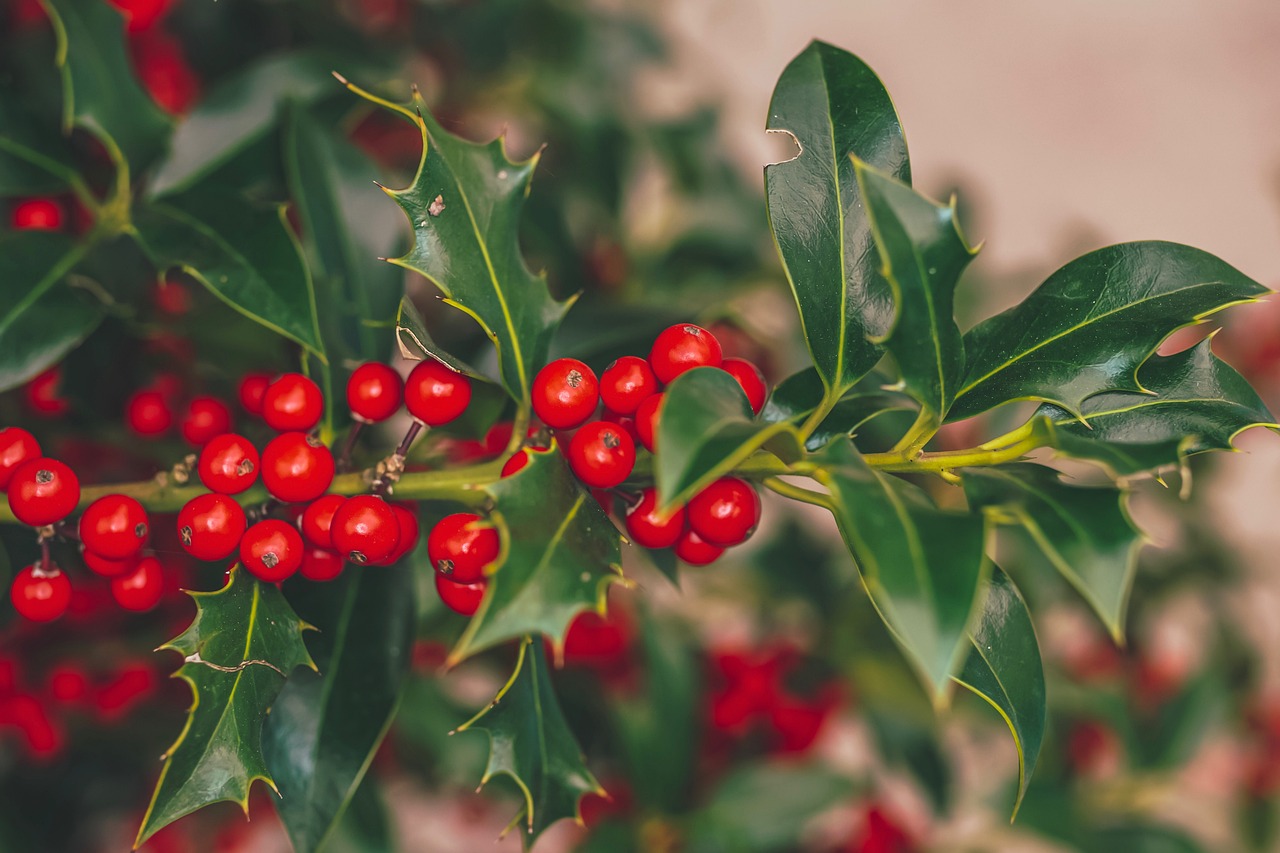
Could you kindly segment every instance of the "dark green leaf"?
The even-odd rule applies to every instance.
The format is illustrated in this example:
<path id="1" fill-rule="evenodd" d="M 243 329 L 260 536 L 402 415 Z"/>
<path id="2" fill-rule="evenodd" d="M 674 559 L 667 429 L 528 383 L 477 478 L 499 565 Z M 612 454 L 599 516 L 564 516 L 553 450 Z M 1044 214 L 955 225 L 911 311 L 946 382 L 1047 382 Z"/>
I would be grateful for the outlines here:
<path id="1" fill-rule="evenodd" d="M 273 706 L 264 734 L 264 754 L 281 796 L 276 809 L 298 853 L 310 853 L 321 848 L 342 817 L 390 723 L 407 671 L 415 630 L 416 609 L 412 573 L 408 565 L 374 569 L 350 568 L 337 581 L 321 584 L 301 580 L 289 588 L 289 595 L 300 616 L 319 630 L 307 638 L 319 673 L 304 671 L 292 674 Z"/>
<path id="2" fill-rule="evenodd" d="M 115 8 L 98 0 L 42 0 L 58 36 L 57 63 L 62 77 L 64 131 L 76 126 L 86 128 L 110 147 L 118 148 L 135 172 L 144 169 L 160 155 L 171 128 L 171 121 L 137 82 L 126 49 L 123 18 Z"/>
<path id="3" fill-rule="evenodd" d="M 411 300 L 406 296 L 401 299 L 396 318 L 396 334 L 401 355 L 408 359 L 419 361 L 429 358 L 435 359 L 455 371 L 486 382 L 495 381 L 472 366 L 448 353 L 445 349 L 435 342 L 426 327 L 425 322 Z"/>
<path id="4" fill-rule="evenodd" d="M 916 414 L 918 407 L 905 395 L 877 388 L 878 382 L 867 381 L 868 376 L 835 404 L 831 411 L 811 433 L 805 442 L 805 450 L 814 453 L 841 436 L 856 437 L 864 426 L 884 415 Z M 821 380 L 814 368 L 807 368 L 785 379 L 774 388 L 760 414 L 760 420 L 766 423 L 774 423 L 785 420 L 798 427 L 822 403 L 823 391 Z"/>
<path id="5" fill-rule="evenodd" d="M 807 343 L 820 376 L 832 399 L 839 396 L 879 360 L 880 350 L 872 339 L 881 339 L 890 331 L 894 310 L 892 293 L 881 273 L 851 154 L 905 183 L 911 181 L 906 144 L 897 114 L 881 80 L 853 54 L 815 40 L 787 66 L 776 85 L 770 105 L 768 131 L 791 134 L 800 150 L 793 159 L 765 167 L 765 183 L 771 227 L 800 311 Z"/>
<path id="6" fill-rule="evenodd" d="M 984 551 L 987 527 L 980 515 L 938 510 L 922 491 L 900 479 L 870 469 L 849 440 L 840 439 L 828 446 L 818 460 L 817 479 L 829 489 L 832 512 L 877 610 L 929 688 L 935 704 L 944 704 L 951 676 L 960 665 L 967 647 L 968 623 L 979 602 L 990 567 Z"/>
<path id="7" fill-rule="evenodd" d="M 558 650 L 575 615 L 593 608 L 603 614 L 608 586 L 622 581 L 620 562 L 620 535 L 600 506 L 572 474 L 556 446 L 549 451 L 531 453 L 529 463 L 518 473 L 485 487 L 496 503 L 490 518 L 500 532 L 503 550 L 495 564 L 486 569 L 489 582 L 482 603 L 449 657 L 450 665 L 493 645 L 528 634 L 545 634 Z"/>
<path id="8" fill-rule="evenodd" d="M 1036 413 L 1052 425 L 1054 446 L 1064 455 L 1100 462 L 1120 476 L 1181 464 L 1188 455 L 1213 450 L 1231 450 L 1236 434 L 1256 426 L 1275 427 L 1275 419 L 1245 378 L 1212 354 L 1210 338 L 1195 346 L 1177 354 L 1149 359 L 1138 372 L 1141 386 L 1151 393 L 1111 392 L 1090 397 L 1081 407 L 1082 423 L 1069 412 L 1056 406 L 1044 406 Z"/>
<path id="9" fill-rule="evenodd" d="M 1019 767 L 1019 783 L 1013 810 L 1015 818 L 1032 776 L 1044 738 L 1046 719 L 1046 697 L 1043 667 L 1038 643 L 1027 607 L 1017 588 L 1006 574 L 997 567 L 992 572 L 981 615 L 970 637 L 972 648 L 964 666 L 956 680 L 992 705 L 1000 714 L 1011 731 L 1018 751 Z"/>
<path id="10" fill-rule="evenodd" d="M 893 325 L 882 342 L 897 363 L 904 391 L 921 404 L 924 434 L 931 435 L 941 424 L 957 392 L 964 369 L 964 345 L 954 318 L 954 294 L 961 274 L 976 253 L 960 234 L 954 205 L 938 205 L 905 185 L 854 157 L 855 170 L 884 275 L 892 288 L 896 310 Z"/>
<path id="11" fill-rule="evenodd" d="M 0 197 L 9 196 L 36 195 L 60 191 L 69 185 L 76 175 L 70 144 L 55 123 L 46 123 L 20 103 L 12 91 L 0 92 Z"/>
<path id="12" fill-rule="evenodd" d="M 259 582 L 241 568 L 235 568 L 223 589 L 211 593 L 190 592 L 198 607 L 196 617 L 186 631 L 160 648 L 178 652 L 186 659 L 175 675 L 190 684 L 194 696 L 186 726 L 165 756 L 159 780 L 138 834 L 137 845 L 166 825 L 209 804 L 222 801 L 237 802 L 247 812 L 251 783 L 260 779 L 275 787 L 262 754 L 262 724 L 290 672 L 300 666 L 315 668 L 301 636 L 306 625 L 294 613 L 276 586 Z"/>
<path id="13" fill-rule="evenodd" d="M 1055 470 L 1038 465 L 1022 464 L 963 471 L 965 492 L 974 508 L 993 509 L 1008 520 L 1022 526 L 1052 566 L 1074 586 L 1097 613 L 1118 643 L 1123 639 L 1126 607 L 1144 537 L 1132 522 L 1127 510 L 1127 492 L 1113 487 L 1083 487 L 1066 485 Z"/>
<path id="14" fill-rule="evenodd" d="M 1011 400 L 1039 400 L 1055 404 L 1069 412 L 1079 413 L 1087 397 L 1106 391 L 1144 391 L 1137 370 L 1173 330 L 1196 322 L 1230 305 L 1252 301 L 1268 290 L 1212 255 L 1184 245 L 1155 241 L 1120 244 L 1089 253 L 1059 269 L 1020 304 L 978 325 L 965 335 L 966 375 L 950 416 L 954 419 L 966 418 Z"/>
<path id="15" fill-rule="evenodd" d="M 684 503 L 705 485 L 724 475 L 761 448 L 767 448 L 782 458 L 792 460 L 801 456 L 800 438 L 794 427 L 786 421 L 770 423 L 755 419 L 742 387 L 725 371 L 714 368 L 695 368 L 679 376 L 666 388 L 656 442 L 661 451 L 655 455 L 655 478 L 661 503 L 667 506 Z"/>
<path id="16" fill-rule="evenodd" d="M 237 195 L 210 188 L 200 188 L 139 209 L 136 220 L 139 241 L 156 266 L 162 270 L 177 269 L 189 274 L 242 314 L 323 356 L 313 283 L 298 246 L 284 220 L 283 211 L 260 209 Z"/>
<path id="17" fill-rule="evenodd" d="M 512 825 L 524 819 L 531 844 L 549 825 L 562 818 L 580 820 L 579 800 L 589 793 L 604 794 L 603 790 L 587 768 L 578 745 L 566 722 L 555 695 L 540 642 L 527 638 L 521 642 L 515 671 L 491 703 L 476 716 L 459 727 L 457 731 L 478 730 L 488 733 L 491 746 L 489 759 L 481 786 L 498 774 L 506 774 L 516 782 L 526 803 Z"/>

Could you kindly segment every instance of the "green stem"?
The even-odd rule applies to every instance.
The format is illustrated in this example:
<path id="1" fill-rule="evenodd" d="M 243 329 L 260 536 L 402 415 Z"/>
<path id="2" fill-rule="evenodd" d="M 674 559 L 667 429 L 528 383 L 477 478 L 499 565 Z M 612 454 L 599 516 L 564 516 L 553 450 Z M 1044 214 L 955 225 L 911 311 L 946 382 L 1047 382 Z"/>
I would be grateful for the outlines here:
<path id="1" fill-rule="evenodd" d="M 903 473 L 940 473 L 963 467 L 989 467 L 1016 460 L 1031 451 L 1044 446 L 1040 437 L 1032 435 L 1017 442 L 998 449 L 975 448 L 924 454 L 912 460 L 908 460 L 896 453 L 881 453 L 865 454 L 864 459 L 871 467 L 888 472 Z"/>
<path id="2" fill-rule="evenodd" d="M 832 393 L 829 389 L 819 406 L 812 412 L 799 429 L 799 433 L 802 445 L 813 433 L 833 410 L 840 398 L 841 393 Z"/>
<path id="3" fill-rule="evenodd" d="M 819 492 L 801 487 L 778 479 L 774 476 L 763 480 L 762 485 L 771 491 L 784 497 L 800 502 L 829 509 L 831 505 L 829 497 Z"/>
<path id="4" fill-rule="evenodd" d="M 918 414 L 915 421 L 906 433 L 897 443 L 891 451 L 906 459 L 912 459 L 918 456 L 924 447 L 937 431 L 937 420 L 927 408 L 922 408 Z"/>

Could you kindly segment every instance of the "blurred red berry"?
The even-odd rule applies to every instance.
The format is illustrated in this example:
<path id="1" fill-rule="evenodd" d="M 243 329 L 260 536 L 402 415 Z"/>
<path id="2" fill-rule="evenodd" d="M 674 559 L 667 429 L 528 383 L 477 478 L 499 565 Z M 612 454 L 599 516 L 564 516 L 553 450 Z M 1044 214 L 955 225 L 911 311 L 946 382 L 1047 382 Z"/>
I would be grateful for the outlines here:
<path id="1" fill-rule="evenodd" d="M 222 400 L 209 396 L 198 396 L 191 400 L 186 414 L 181 423 L 181 432 L 185 440 L 194 446 L 201 447 L 215 437 L 228 432 L 232 425 L 232 417 L 230 409 Z"/>
<path id="2" fill-rule="evenodd" d="M 61 230 L 66 222 L 66 215 L 60 203 L 50 198 L 31 198 L 14 203 L 11 210 L 10 223 L 13 230 Z"/>

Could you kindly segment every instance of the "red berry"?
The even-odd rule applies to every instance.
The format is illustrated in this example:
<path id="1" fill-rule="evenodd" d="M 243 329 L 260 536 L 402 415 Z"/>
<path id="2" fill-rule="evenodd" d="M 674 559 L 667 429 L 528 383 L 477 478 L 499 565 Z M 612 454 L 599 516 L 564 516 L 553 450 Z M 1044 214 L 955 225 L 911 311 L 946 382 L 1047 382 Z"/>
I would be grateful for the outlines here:
<path id="1" fill-rule="evenodd" d="M 138 556 L 134 554 L 122 559 L 111 559 L 103 557 L 90 550 L 83 550 L 82 555 L 85 566 L 96 574 L 108 578 L 131 572 L 138 562 Z"/>
<path id="2" fill-rule="evenodd" d="M 260 460 L 257 450 L 247 438 L 234 433 L 226 433 L 213 438 L 206 443 L 200 455 L 197 470 L 201 482 L 212 491 L 224 494 L 238 494 L 250 488 L 259 476 Z"/>
<path id="3" fill-rule="evenodd" d="M 86 550 L 111 560 L 122 560 L 137 554 L 148 538 L 148 519 L 146 511 L 138 501 L 125 495 L 114 494 L 105 496 L 95 501 L 86 508 L 79 521 L 79 536 Z"/>
<path id="4" fill-rule="evenodd" d="M 400 409 L 403 399 L 403 380 L 397 372 L 386 364 L 371 362 L 360 366 L 352 373 L 347 386 L 347 402 L 355 418 L 370 423 L 380 422 L 389 418 Z"/>
<path id="5" fill-rule="evenodd" d="M 161 562 L 154 557 L 149 556 L 141 559 L 131 573 L 113 577 L 110 583 L 111 593 L 118 605 L 129 611 L 140 612 L 151 610 L 160 602 L 163 592 L 163 571 Z"/>
<path id="6" fill-rule="evenodd" d="M 537 452 L 546 452 L 548 448 L 541 446 L 529 446 L 521 449 L 507 459 L 502 468 L 500 474 L 501 478 L 505 478 L 513 475 L 527 466 L 532 457 L 532 453 Z"/>
<path id="7" fill-rule="evenodd" d="M 8 503 L 13 514 L 24 523 L 36 527 L 52 524 L 65 518 L 77 507 L 80 497 L 80 484 L 74 472 L 64 463 L 43 456 L 25 462 L 14 471 L 8 486 Z"/>
<path id="8" fill-rule="evenodd" d="M 50 672 L 48 680 L 49 691 L 53 698 L 60 702 L 71 703 L 81 701 L 87 696 L 90 685 L 89 678 L 82 668 L 74 664 L 60 665 Z"/>
<path id="9" fill-rule="evenodd" d="M 225 559 L 234 553 L 246 529 L 246 519 L 243 509 L 234 499 L 223 494 L 211 493 L 198 496 L 189 501 L 178 514 L 177 522 L 180 541 L 184 549 L 195 558 L 207 561 L 213 561 Z"/>
<path id="10" fill-rule="evenodd" d="M 176 40 L 160 32 L 152 31 L 143 36 L 129 39 L 138 78 L 157 104 L 170 113 L 177 115 L 185 114 L 200 95 L 200 81 L 187 61 L 181 44 Z"/>
<path id="11" fill-rule="evenodd" d="M 496 530 L 483 522 L 480 516 L 470 513 L 455 513 L 440 520 L 430 532 L 427 542 L 428 557 L 435 570 L 455 583 L 466 585 L 481 582 L 485 579 L 484 568 L 498 560 L 500 550 L 500 540 Z"/>
<path id="12" fill-rule="evenodd" d="M 25 400 L 31 411 L 40 416 L 54 417 L 67 413 L 71 407 L 69 401 L 60 395 L 61 369 L 55 366 L 34 377 L 23 388 Z"/>
<path id="13" fill-rule="evenodd" d="M 656 437 L 658 433 L 658 424 L 661 408 L 665 398 L 663 392 L 647 398 L 636 413 L 635 424 L 635 429 L 643 446 L 652 453 L 656 451 Z"/>
<path id="14" fill-rule="evenodd" d="M 749 483 L 738 478 L 726 477 L 713 482 L 692 498 L 688 505 L 689 526 L 702 539 L 712 544 L 726 547 L 740 544 L 750 536 L 759 521 L 761 506 L 759 495 Z"/>
<path id="15" fill-rule="evenodd" d="M 291 576 L 300 568 L 306 548 L 300 533 L 288 523 L 277 519 L 265 519 L 250 526 L 241 539 L 239 549 L 240 561 L 250 573 L 261 580 L 269 582 L 280 582 Z"/>
<path id="16" fill-rule="evenodd" d="M 5 490 L 14 472 L 23 462 L 40 456 L 41 452 L 38 442 L 28 431 L 14 426 L 0 430 L 0 490 Z"/>
<path id="17" fill-rule="evenodd" d="M 321 582 L 336 579 L 341 573 L 345 565 L 343 558 L 340 554 L 320 547 L 308 546 L 305 550 L 299 573 L 306 579 Z"/>
<path id="18" fill-rule="evenodd" d="M 286 373 L 269 385 L 263 395 L 262 415 L 268 426 L 278 431 L 307 431 L 316 425 L 323 413 L 324 401 L 320 388 L 314 381 L 298 373 Z"/>
<path id="19" fill-rule="evenodd" d="M 768 389 L 763 376 L 758 367 L 746 359 L 738 358 L 724 358 L 720 367 L 734 377 L 743 389 L 751 406 L 753 413 L 759 414 L 765 403 L 768 395 Z"/>
<path id="20" fill-rule="evenodd" d="M 646 359 L 635 356 L 624 356 L 614 361 L 603 373 L 600 380 L 600 396 L 606 408 L 621 415 L 634 415 L 645 399 L 660 391 L 658 381 Z"/>
<path id="21" fill-rule="evenodd" d="M 715 562 L 723 553 L 725 549 L 721 547 L 705 541 L 695 532 L 691 529 L 686 529 L 674 546 L 675 553 L 679 559 L 693 566 L 704 566 Z"/>
<path id="22" fill-rule="evenodd" d="M 238 387 L 238 397 L 243 410 L 252 415 L 262 415 L 265 393 L 271 382 L 271 377 L 264 373 L 248 373 L 242 378 Z"/>
<path id="23" fill-rule="evenodd" d="M 125 414 L 127 426 L 137 434 L 144 437 L 153 437 L 162 435 L 173 426 L 173 414 L 168 400 L 162 392 L 155 390 L 141 390 L 132 395 L 126 402 Z"/>
<path id="24" fill-rule="evenodd" d="M 396 549 L 392 554 L 378 564 L 382 565 L 391 565 L 404 557 L 416 546 L 420 536 L 420 527 L 416 511 L 416 506 L 410 502 L 391 503 L 392 509 L 396 517 L 399 537 Z"/>
<path id="25" fill-rule="evenodd" d="M 619 414 L 610 410 L 606 410 L 602 412 L 600 420 L 620 427 L 630 435 L 634 444 L 640 444 L 640 437 L 636 425 L 635 418 Z"/>
<path id="26" fill-rule="evenodd" d="M 369 495 L 359 495 L 346 500 L 334 514 L 330 528 L 333 548 L 352 562 L 360 565 L 377 563 L 391 556 L 396 550 L 399 543 L 400 529 L 393 507 L 380 497 Z"/>
<path id="27" fill-rule="evenodd" d="M 110 0 L 111 4 L 122 12 L 126 21 L 126 31 L 131 33 L 144 31 L 154 26 L 173 4 L 173 0 Z"/>
<path id="28" fill-rule="evenodd" d="M 620 484 L 629 476 L 634 466 L 636 455 L 635 445 L 629 433 L 620 427 L 603 421 L 594 421 L 583 426 L 575 434 L 569 446 L 567 457 L 574 474 L 584 483 L 595 488 L 611 488 Z"/>
<path id="29" fill-rule="evenodd" d="M 37 622 L 47 622 L 59 618 L 69 607 L 72 591 L 70 581 L 55 565 L 49 573 L 40 572 L 34 564 L 25 568 L 15 576 L 10 590 L 11 600 L 16 611 L 26 619 Z"/>
<path id="30" fill-rule="evenodd" d="M 157 280 L 151 292 L 151 299 L 156 308 L 160 313 L 170 316 L 181 316 L 186 314 L 190 311 L 192 303 L 191 294 L 188 288 L 179 282 L 168 281 L 163 279 Z"/>
<path id="31" fill-rule="evenodd" d="M 658 335 L 650 352 L 649 361 L 655 375 L 662 383 L 667 384 L 686 371 L 699 366 L 720 366 L 722 359 L 722 351 L 719 341 L 707 330 L 692 324 L 678 324 L 668 328 Z"/>
<path id="32" fill-rule="evenodd" d="M 186 441 L 195 446 L 203 446 L 216 436 L 226 433 L 231 429 L 232 416 L 229 407 L 221 400 L 208 396 L 202 396 L 191 399 L 187 413 L 181 424 L 181 432 Z"/>
<path id="33" fill-rule="evenodd" d="M 578 427 L 594 414 L 599 401 L 599 385 L 596 375 L 585 363 L 572 358 L 562 358 L 551 362 L 542 368 L 535 378 L 531 393 L 533 411 L 542 422 L 554 429 L 572 429 Z"/>
<path id="34" fill-rule="evenodd" d="M 674 546 L 684 530 L 686 517 L 686 510 L 682 505 L 666 516 L 658 514 L 658 504 L 656 488 L 645 488 L 639 502 L 628 508 L 625 521 L 628 534 L 635 543 L 644 547 L 653 549 L 668 548 Z"/>
<path id="35" fill-rule="evenodd" d="M 312 544 L 323 549 L 333 548 L 331 529 L 333 517 L 337 510 L 347 499 L 340 495 L 325 495 L 308 504 L 300 519 L 300 529 L 305 538 Z"/>
<path id="36" fill-rule="evenodd" d="M 32 198 L 14 203 L 11 213 L 11 222 L 13 230 L 61 230 L 65 221 L 65 214 L 60 204 L 52 198 Z"/>
<path id="37" fill-rule="evenodd" d="M 436 589 L 443 603 L 451 609 L 464 616 L 470 617 L 476 613 L 483 599 L 487 584 L 486 580 L 471 584 L 463 584 L 457 583 L 437 573 L 435 577 L 435 583 Z"/>
<path id="38" fill-rule="evenodd" d="M 405 384 L 404 396 L 407 409 L 414 418 L 428 426 L 439 426 L 454 420 L 464 412 L 470 401 L 472 392 L 469 378 L 432 359 L 428 359 L 418 363 L 411 372 Z"/>
<path id="39" fill-rule="evenodd" d="M 262 452 L 262 479 L 269 493 L 281 501 L 295 503 L 311 501 L 324 494 L 334 479 L 335 464 L 330 450 L 316 439 L 302 432 L 286 432 L 269 442 Z"/>

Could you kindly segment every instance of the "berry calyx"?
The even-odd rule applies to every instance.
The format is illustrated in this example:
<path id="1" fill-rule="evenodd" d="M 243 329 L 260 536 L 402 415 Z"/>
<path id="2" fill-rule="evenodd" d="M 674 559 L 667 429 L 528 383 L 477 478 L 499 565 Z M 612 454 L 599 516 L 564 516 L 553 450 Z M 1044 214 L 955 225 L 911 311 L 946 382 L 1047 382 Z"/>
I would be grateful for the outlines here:
<path id="1" fill-rule="evenodd" d="M 163 592 L 163 569 L 159 559 L 149 556 L 139 560 L 132 572 L 113 577 L 110 584 L 111 593 L 118 605 L 127 610 L 135 612 L 144 612 L 152 609 L 160 602 Z"/>
<path id="2" fill-rule="evenodd" d="M 751 535 L 759 521 L 761 505 L 759 496 L 755 489 L 746 481 L 733 477 L 726 477 L 713 482 L 692 498 L 688 505 L 688 519 L 690 528 L 702 539 L 712 544 L 725 547 L 740 544 Z"/>
<path id="3" fill-rule="evenodd" d="M 506 460 L 501 469 L 500 474 L 502 479 L 513 475 L 527 466 L 534 452 L 546 452 L 548 448 L 541 446 L 530 446 L 521 449 Z"/>
<path id="4" fill-rule="evenodd" d="M 298 503 L 314 500 L 326 492 L 332 482 L 335 471 L 335 465 L 331 451 L 316 439 L 302 432 L 287 432 L 270 441 L 262 452 L 262 479 L 269 493 L 283 502 Z"/>
<path id="5" fill-rule="evenodd" d="M 399 543 L 400 529 L 393 507 L 380 497 L 369 495 L 359 495 L 346 500 L 334 513 L 330 529 L 333 549 L 358 565 L 375 564 L 391 556 L 396 550 Z"/>
<path id="6" fill-rule="evenodd" d="M 271 382 L 270 375 L 263 373 L 250 373 L 244 375 L 238 386 L 238 397 L 241 407 L 248 413 L 252 415 L 261 415 L 263 410 L 263 404 L 265 393 Z"/>
<path id="7" fill-rule="evenodd" d="M 35 564 L 27 567 L 16 575 L 10 589 L 10 597 L 16 611 L 26 619 L 37 622 L 47 622 L 57 619 L 65 613 L 69 605 L 72 591 L 70 582 L 66 575 L 55 566 L 48 572 L 41 571 Z"/>
<path id="8" fill-rule="evenodd" d="M 337 578 L 344 569 L 345 563 L 341 555 L 328 549 L 313 546 L 306 548 L 300 568 L 300 574 L 306 579 L 319 582 L 329 581 Z"/>
<path id="9" fill-rule="evenodd" d="M 319 421 L 323 411 L 324 401 L 320 388 L 314 381 L 298 373 L 286 373 L 270 384 L 264 392 L 262 403 L 262 417 L 271 428 L 281 432 L 310 430 Z"/>
<path id="10" fill-rule="evenodd" d="M 325 495 L 308 504 L 299 521 L 300 530 L 309 543 L 323 549 L 332 549 L 333 545 L 332 541 L 331 526 L 334 515 L 338 509 L 347 499 L 340 495 Z"/>
<path id="11" fill-rule="evenodd" d="M 723 553 L 725 549 L 720 546 L 707 542 L 691 529 L 686 529 L 677 541 L 674 547 L 674 552 L 679 559 L 692 566 L 704 566 L 715 562 Z"/>
<path id="12" fill-rule="evenodd" d="M 759 414 L 765 404 L 768 394 L 768 389 L 761 371 L 750 361 L 740 358 L 724 358 L 721 364 L 721 368 L 734 377 L 742 388 L 747 397 L 754 414 Z"/>
<path id="13" fill-rule="evenodd" d="M 685 528 L 686 512 L 685 507 L 679 507 L 667 515 L 658 514 L 658 502 L 656 488 L 646 488 L 638 502 L 627 510 L 625 524 L 629 537 L 640 546 L 653 549 L 668 548 L 674 546 Z"/>
<path id="14" fill-rule="evenodd" d="M 137 554 L 121 559 L 111 559 L 103 557 L 90 550 L 84 550 L 81 555 L 87 568 L 100 576 L 110 578 L 131 572 L 138 562 Z"/>
<path id="15" fill-rule="evenodd" d="M 21 522 L 36 527 L 52 524 L 68 516 L 77 507 L 80 496 L 80 484 L 74 472 L 64 463 L 43 456 L 25 462 L 14 471 L 8 486 L 8 503 L 15 517 Z"/>
<path id="16" fill-rule="evenodd" d="M 496 530 L 484 522 L 480 516 L 472 513 L 456 513 L 441 519 L 430 532 L 427 543 L 428 557 L 436 572 L 457 584 L 475 584 L 485 579 L 484 568 L 499 559 L 500 540 Z"/>
<path id="17" fill-rule="evenodd" d="M 465 411 L 471 399 L 472 390 L 469 378 L 432 359 L 426 359 L 416 365 L 405 382 L 404 397 L 406 408 L 415 419 L 428 426 L 439 426 L 453 421 Z"/>
<path id="18" fill-rule="evenodd" d="M 203 484 L 212 491 L 224 494 L 238 494 L 250 488 L 258 478 L 260 466 L 260 457 L 255 447 L 246 437 L 232 433 L 225 433 L 209 440 L 201 452 L 197 467 L 198 476 Z"/>
<path id="19" fill-rule="evenodd" d="M 177 521 L 180 543 L 189 554 L 199 560 L 214 561 L 225 559 L 235 552 L 246 529 L 246 519 L 243 508 L 232 498 L 217 492 L 198 496 L 189 501 L 178 514 Z"/>
<path id="20" fill-rule="evenodd" d="M 656 452 L 656 439 L 660 414 L 665 397 L 664 393 L 658 393 L 646 399 L 637 411 L 634 423 L 635 429 L 642 445 L 651 452 Z"/>
<path id="21" fill-rule="evenodd" d="M 54 199 L 41 197 L 22 200 L 13 205 L 11 212 L 11 223 L 14 230 L 59 230 L 64 226 L 65 216 L 62 206 Z"/>
<path id="22" fill-rule="evenodd" d="M 455 612 L 468 617 L 472 616 L 477 612 L 482 601 L 487 585 L 487 581 L 480 581 L 473 584 L 463 584 L 457 583 L 438 573 L 435 578 L 435 587 L 443 603 Z"/>
<path id="23" fill-rule="evenodd" d="M 684 372 L 699 366 L 719 367 L 723 359 L 721 345 L 714 335 L 701 327 L 690 324 L 678 324 L 668 328 L 657 336 L 649 356 L 649 363 L 657 379 L 667 385 Z"/>
<path id="24" fill-rule="evenodd" d="M 389 418 L 398 411 L 403 401 L 403 381 L 398 373 L 386 364 L 372 362 L 361 365 L 353 372 L 347 384 L 347 400 L 349 408 L 356 419 L 371 423 L 380 422 Z"/>
<path id="25" fill-rule="evenodd" d="M 644 400 L 659 391 L 659 383 L 648 361 L 637 356 L 623 356 L 608 366 L 600 377 L 600 396 L 606 408 L 621 415 L 634 415 Z"/>
<path id="26" fill-rule="evenodd" d="M 180 431 L 187 442 L 197 447 L 205 445 L 213 438 L 230 430 L 232 421 L 230 409 L 223 401 L 211 396 L 200 396 L 192 399 L 180 426 Z"/>
<path id="27" fill-rule="evenodd" d="M 0 490 L 5 490 L 16 469 L 27 460 L 39 457 L 41 452 L 39 444 L 31 433 L 18 427 L 8 427 L 0 431 Z"/>
<path id="28" fill-rule="evenodd" d="M 298 571 L 302 563 L 306 547 L 299 532 L 291 525 L 279 519 L 265 519 L 250 526 L 241 539 L 239 547 L 240 561 L 251 574 L 263 581 L 277 583 L 286 579 Z"/>
<path id="29" fill-rule="evenodd" d="M 161 391 L 147 389 L 136 392 L 125 403 L 125 417 L 128 428 L 136 434 L 143 437 L 156 437 L 164 434 L 172 427 L 174 418 L 168 399 Z"/>
<path id="30" fill-rule="evenodd" d="M 575 434 L 569 445 L 567 457 L 574 474 L 584 483 L 591 487 L 605 489 L 619 485 L 629 476 L 634 467 L 636 456 L 635 444 L 628 431 L 617 425 L 601 421 L 594 421 L 583 426 Z"/>
<path id="31" fill-rule="evenodd" d="M 147 512 L 135 498 L 117 494 L 101 497 L 86 508 L 79 521 L 79 534 L 85 550 L 110 560 L 123 560 L 136 554 L 146 542 L 149 533 Z"/>
<path id="32" fill-rule="evenodd" d="M 541 369 L 535 378 L 531 391 L 532 405 L 534 412 L 541 421 L 553 429 L 572 429 L 578 427 L 594 414 L 599 401 L 599 385 L 596 375 L 584 362 L 570 358 L 561 358 L 549 363 Z"/>

